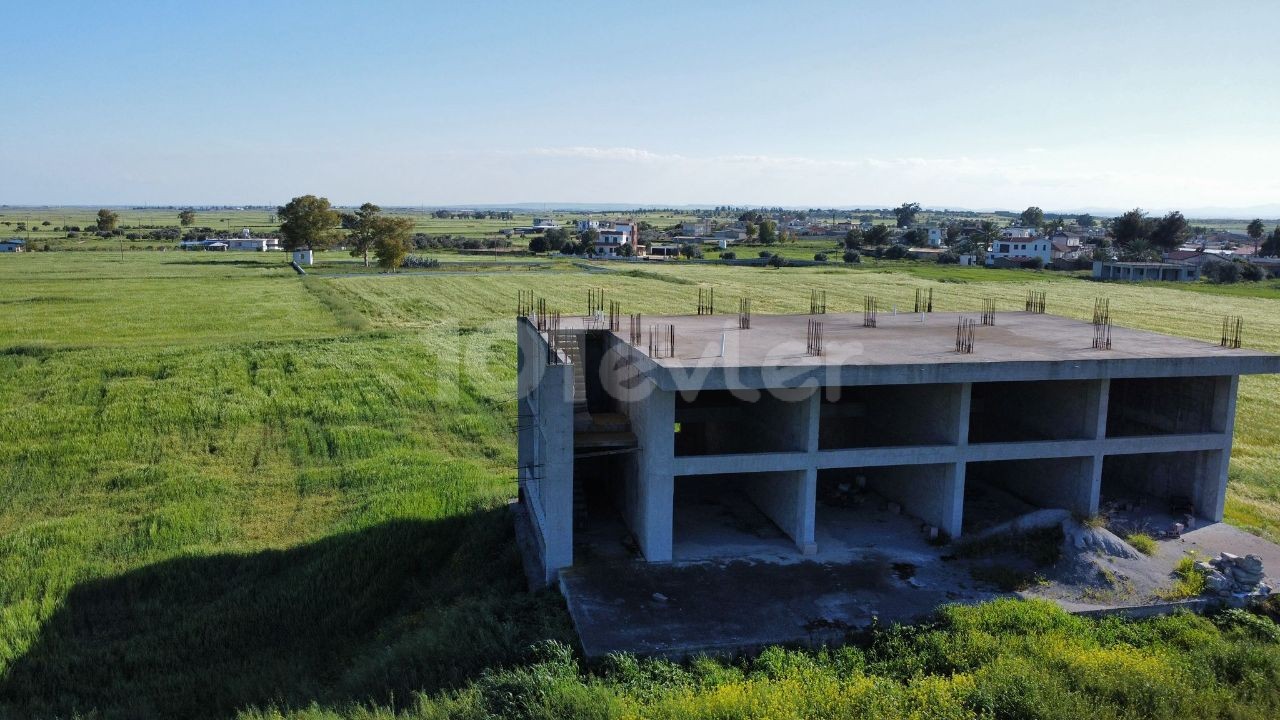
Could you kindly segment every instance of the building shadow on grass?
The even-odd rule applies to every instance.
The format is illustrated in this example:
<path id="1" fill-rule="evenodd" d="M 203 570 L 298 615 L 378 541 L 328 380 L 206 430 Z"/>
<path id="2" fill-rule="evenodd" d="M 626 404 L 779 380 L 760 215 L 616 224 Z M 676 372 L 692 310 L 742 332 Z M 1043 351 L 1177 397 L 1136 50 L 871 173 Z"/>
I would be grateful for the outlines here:
<path id="1" fill-rule="evenodd" d="M 357 702 L 408 702 L 414 690 L 434 691 L 461 684 L 487 666 L 517 661 L 540 638 L 569 639 L 572 633 L 557 595 L 527 593 L 507 510 L 498 508 L 448 520 L 390 522 L 287 550 L 174 559 L 74 587 L 62 607 L 43 626 L 40 637 L 0 682 L 0 715 L 17 717 L 196 718 L 227 717 L 248 706 L 339 706 Z"/>

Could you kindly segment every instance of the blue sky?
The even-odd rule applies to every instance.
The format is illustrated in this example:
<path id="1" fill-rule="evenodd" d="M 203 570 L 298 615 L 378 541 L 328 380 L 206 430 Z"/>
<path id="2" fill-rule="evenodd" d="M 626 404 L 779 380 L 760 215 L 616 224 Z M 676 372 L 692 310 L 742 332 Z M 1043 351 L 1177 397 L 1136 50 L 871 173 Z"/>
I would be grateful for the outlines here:
<path id="1" fill-rule="evenodd" d="M 0 27 L 7 28 L 0 64 L 5 109 L 0 120 L 0 203 L 277 203 L 310 191 L 343 203 L 450 204 L 548 201 L 686 204 L 887 205 L 906 201 L 966 207 L 1246 207 L 1280 202 L 1280 56 L 1275 39 L 1280 2 L 645 2 L 641 3 L 425 2 L 155 2 L 77 3 L 0 1 Z"/>

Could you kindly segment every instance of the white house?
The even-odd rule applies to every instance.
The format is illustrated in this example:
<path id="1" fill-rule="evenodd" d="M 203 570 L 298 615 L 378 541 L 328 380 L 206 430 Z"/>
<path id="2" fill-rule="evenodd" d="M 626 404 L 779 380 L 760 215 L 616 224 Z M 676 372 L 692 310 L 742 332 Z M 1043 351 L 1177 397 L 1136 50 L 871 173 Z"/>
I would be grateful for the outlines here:
<path id="1" fill-rule="evenodd" d="M 988 252 L 987 265 L 1004 264 L 1019 264 L 1037 258 L 1047 265 L 1052 261 L 1052 244 L 1046 237 L 1031 237 L 1005 238 L 993 243 Z"/>
<path id="2" fill-rule="evenodd" d="M 598 230 L 599 236 L 593 245 L 593 254 L 598 256 L 611 257 L 616 257 L 636 254 L 636 247 L 638 232 L 638 226 L 633 223 L 621 222 Z M 623 248 L 629 248 L 629 252 Z"/>
<path id="3" fill-rule="evenodd" d="M 945 232 L 944 228 L 931 227 L 927 228 L 928 238 L 928 246 L 936 248 L 942 246 L 945 236 Z"/>
<path id="4" fill-rule="evenodd" d="M 600 227 L 600 220 L 576 220 L 576 230 L 579 232 L 584 232 L 595 229 L 598 230 Z"/>
<path id="5" fill-rule="evenodd" d="M 305 265 L 309 266 L 313 264 L 313 250 L 302 248 L 292 251 L 292 262 L 300 265 Z"/>

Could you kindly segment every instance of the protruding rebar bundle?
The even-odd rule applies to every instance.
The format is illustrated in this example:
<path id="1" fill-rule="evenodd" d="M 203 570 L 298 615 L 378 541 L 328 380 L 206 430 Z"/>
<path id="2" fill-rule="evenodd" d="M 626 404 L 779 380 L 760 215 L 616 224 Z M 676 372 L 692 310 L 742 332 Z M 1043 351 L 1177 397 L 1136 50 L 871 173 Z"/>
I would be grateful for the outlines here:
<path id="1" fill-rule="evenodd" d="M 537 330 L 541 332 L 547 330 L 548 314 L 545 298 L 539 298 L 536 300 L 535 321 L 535 326 Z"/>
<path id="2" fill-rule="evenodd" d="M 810 293 L 810 307 L 809 314 L 813 315 L 822 314 L 826 314 L 827 306 L 826 300 L 827 294 L 825 290 L 812 289 Z"/>
<path id="3" fill-rule="evenodd" d="M 1222 326 L 1221 347 L 1237 349 L 1241 348 L 1241 343 L 1243 324 L 1243 318 L 1240 316 L 1227 316 L 1223 318 Z"/>
<path id="4" fill-rule="evenodd" d="M 642 321 L 641 314 L 630 314 L 630 334 L 629 338 L 630 342 L 633 346 L 638 346 L 642 341 Z"/>
<path id="5" fill-rule="evenodd" d="M 869 328 L 873 328 L 877 327 L 877 299 L 873 296 L 864 296 L 864 318 L 863 327 Z"/>
<path id="6" fill-rule="evenodd" d="M 1032 290 L 1027 292 L 1026 307 L 1026 312 L 1041 314 L 1045 313 L 1046 307 L 1046 291 L 1038 291 Z"/>
<path id="7" fill-rule="evenodd" d="M 915 291 L 915 296 L 914 313 L 931 313 L 933 310 L 933 288 L 928 289 L 918 288 Z"/>
<path id="8" fill-rule="evenodd" d="M 560 321 L 561 317 L 559 311 L 555 311 L 549 315 L 544 315 L 548 344 L 548 357 L 547 364 L 552 365 L 560 365 L 562 360 L 560 350 L 561 339 L 560 326 Z"/>
<path id="9" fill-rule="evenodd" d="M 710 315 L 714 314 L 714 287 L 709 288 L 699 288 L 698 295 L 697 315 Z"/>
<path id="10" fill-rule="evenodd" d="M 984 326 L 995 326 L 995 321 L 996 305 L 995 300 L 991 298 L 983 299 L 983 309 L 981 323 Z"/>
<path id="11" fill-rule="evenodd" d="M 1093 326 L 1094 333 L 1093 348 L 1100 350 L 1110 350 L 1112 345 L 1111 334 L 1112 326 L 1110 317 L 1108 313 L 1100 322 L 1095 322 Z"/>
<path id="12" fill-rule="evenodd" d="M 823 323 L 812 319 L 807 320 L 807 345 L 806 354 L 810 356 L 821 356 L 823 353 Z"/>
<path id="13" fill-rule="evenodd" d="M 1096 298 L 1093 312 L 1092 325 L 1110 324 L 1110 314 L 1109 299 L 1105 298 Z"/>
<path id="14" fill-rule="evenodd" d="M 675 357 L 675 333 L 673 324 L 655 324 L 650 327 L 648 347 L 650 358 Z"/>
<path id="15" fill-rule="evenodd" d="M 532 291 L 522 290 L 518 290 L 516 316 L 526 318 L 533 313 L 534 305 L 534 297 Z"/>
<path id="16" fill-rule="evenodd" d="M 620 329 L 620 302 L 616 301 L 609 301 L 608 320 L 608 326 L 609 330 L 615 332 Z"/>
<path id="17" fill-rule="evenodd" d="M 973 352 L 974 345 L 975 329 L 977 322 L 970 318 L 962 317 L 958 319 L 956 334 L 955 350 L 957 353 L 968 354 Z"/>
<path id="18" fill-rule="evenodd" d="M 594 289 L 588 288 L 588 302 L 586 316 L 589 317 L 593 316 L 597 313 L 603 313 L 605 308 L 604 293 L 603 287 Z"/>
<path id="19" fill-rule="evenodd" d="M 751 298 L 740 298 L 738 320 L 738 325 L 739 329 L 744 330 L 750 329 L 751 325 Z"/>

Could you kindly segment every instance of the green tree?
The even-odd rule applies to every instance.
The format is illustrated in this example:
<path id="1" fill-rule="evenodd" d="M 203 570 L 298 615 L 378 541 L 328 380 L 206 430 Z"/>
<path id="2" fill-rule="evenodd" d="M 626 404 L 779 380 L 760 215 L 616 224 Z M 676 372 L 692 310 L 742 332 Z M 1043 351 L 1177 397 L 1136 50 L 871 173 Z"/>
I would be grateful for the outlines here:
<path id="1" fill-rule="evenodd" d="M 897 227 L 902 228 L 909 227 L 915 223 L 917 215 L 921 210 L 921 206 L 917 203 L 904 203 L 893 210 L 897 223 Z"/>
<path id="2" fill-rule="evenodd" d="M 1269 237 L 1262 245 L 1260 249 L 1260 254 L 1265 257 L 1273 257 L 1280 256 L 1280 225 L 1277 225 Z"/>
<path id="3" fill-rule="evenodd" d="M 1262 220 L 1255 218 L 1248 225 L 1246 229 L 1247 233 L 1254 243 L 1255 254 L 1258 252 L 1261 239 L 1265 231 L 1265 227 Z"/>
<path id="4" fill-rule="evenodd" d="M 844 245 L 846 249 L 855 250 L 861 247 L 864 239 L 864 234 L 861 229 L 855 227 L 846 232 L 844 239 Z"/>
<path id="5" fill-rule="evenodd" d="M 776 224 L 774 220 L 765 219 L 760 222 L 758 226 L 758 235 L 760 242 L 767 245 L 771 245 L 778 241 L 776 230 Z"/>
<path id="6" fill-rule="evenodd" d="M 1086 213 L 1076 216 L 1075 221 L 1082 228 L 1093 228 L 1097 223 L 1096 219 L 1091 215 Z"/>
<path id="7" fill-rule="evenodd" d="M 1141 208 L 1135 208 L 1111 220 L 1110 232 L 1117 245 L 1124 247 L 1135 241 L 1147 238 L 1151 229 L 1151 222 Z"/>
<path id="8" fill-rule="evenodd" d="M 758 226 L 753 222 L 746 222 L 744 228 L 744 232 L 746 236 L 746 241 L 750 243 L 755 240 L 758 232 Z"/>
<path id="9" fill-rule="evenodd" d="M 539 253 L 546 252 L 549 248 L 545 235 L 531 237 L 528 246 L 529 251 L 533 253 Z"/>
<path id="10" fill-rule="evenodd" d="M 1038 206 L 1030 206 L 1021 213 L 1019 219 L 1019 226 L 1039 229 L 1044 223 L 1044 212 Z"/>
<path id="11" fill-rule="evenodd" d="M 1160 252 L 1158 247 L 1150 240 L 1146 238 L 1138 238 L 1125 245 L 1121 254 L 1121 258 L 1126 261 L 1143 262 L 1160 260 Z"/>
<path id="12" fill-rule="evenodd" d="M 184 209 L 179 214 L 179 219 L 181 226 L 190 226 L 195 223 L 196 214 L 192 209 Z"/>
<path id="13" fill-rule="evenodd" d="M 889 241 L 892 232 L 886 225 L 880 224 L 875 224 L 863 236 L 864 243 L 872 247 L 884 244 Z"/>
<path id="14" fill-rule="evenodd" d="M 1180 211 L 1173 211 L 1167 214 L 1153 225 L 1148 237 L 1151 244 L 1160 250 L 1167 251 L 1176 250 L 1186 239 L 1189 235 L 1188 224 Z"/>
<path id="15" fill-rule="evenodd" d="M 354 257 L 363 257 L 364 266 L 369 267 L 369 253 L 377 239 L 374 233 L 380 226 L 377 221 L 381 218 L 381 208 L 375 204 L 366 202 L 355 213 L 342 215 L 342 225 L 351 231 L 347 239 L 352 248 L 350 254 Z"/>
<path id="16" fill-rule="evenodd" d="M 97 216 L 96 223 L 98 231 L 111 231 L 116 228 L 119 218 L 118 214 L 107 209 L 103 208 L 98 211 Z"/>
<path id="17" fill-rule="evenodd" d="M 569 231 L 565 228 L 553 228 L 544 232 L 541 237 L 545 240 L 547 250 L 558 251 L 564 248 L 570 239 Z"/>
<path id="18" fill-rule="evenodd" d="M 277 215 L 280 220 L 281 245 L 283 250 L 291 251 L 303 248 L 312 249 L 328 247 L 334 239 L 341 220 L 340 214 L 332 208 L 327 198 L 310 195 L 303 195 L 292 199 L 288 204 L 277 209 Z"/>
<path id="19" fill-rule="evenodd" d="M 414 224 L 412 219 L 404 217 L 389 217 L 375 214 L 368 222 L 368 231 L 372 239 L 373 252 L 380 267 L 393 271 L 402 266 L 407 255 L 412 246 L 411 240 Z"/>

